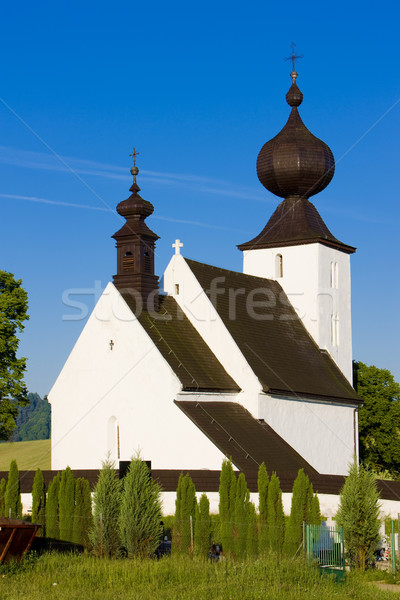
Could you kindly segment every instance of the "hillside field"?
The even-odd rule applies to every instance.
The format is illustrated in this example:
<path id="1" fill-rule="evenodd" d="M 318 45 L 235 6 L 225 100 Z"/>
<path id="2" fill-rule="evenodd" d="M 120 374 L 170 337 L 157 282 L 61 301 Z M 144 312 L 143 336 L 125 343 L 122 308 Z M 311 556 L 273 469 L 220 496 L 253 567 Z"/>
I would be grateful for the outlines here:
<path id="1" fill-rule="evenodd" d="M 51 439 L 46 440 L 11 442 L 5 442 L 0 444 L 0 471 L 8 471 L 11 460 L 16 459 L 19 470 L 35 470 L 39 468 L 43 470 L 49 470 L 51 467 Z"/>

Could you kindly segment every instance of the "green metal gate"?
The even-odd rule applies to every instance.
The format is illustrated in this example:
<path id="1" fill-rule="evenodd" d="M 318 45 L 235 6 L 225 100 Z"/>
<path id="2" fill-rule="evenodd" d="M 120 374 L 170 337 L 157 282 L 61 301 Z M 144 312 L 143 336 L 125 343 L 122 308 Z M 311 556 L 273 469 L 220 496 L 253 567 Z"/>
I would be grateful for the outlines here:
<path id="1" fill-rule="evenodd" d="M 314 561 L 318 562 L 321 573 L 333 573 L 338 581 L 344 579 L 345 571 L 344 539 L 343 528 L 328 527 L 324 523 L 320 526 L 306 525 L 306 550 L 307 558 L 310 562 Z"/>

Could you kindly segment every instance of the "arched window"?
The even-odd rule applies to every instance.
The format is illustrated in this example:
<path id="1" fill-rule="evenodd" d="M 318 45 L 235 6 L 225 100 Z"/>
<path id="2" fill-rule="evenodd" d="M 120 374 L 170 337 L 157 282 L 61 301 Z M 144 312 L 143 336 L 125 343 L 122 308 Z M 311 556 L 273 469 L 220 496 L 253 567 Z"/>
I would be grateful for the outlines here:
<path id="1" fill-rule="evenodd" d="M 331 342 L 333 346 L 338 346 L 339 344 L 339 317 L 338 313 L 332 313 L 331 316 Z"/>
<path id="2" fill-rule="evenodd" d="M 111 460 L 115 460 L 120 459 L 120 442 L 119 425 L 117 420 L 115 416 L 109 418 L 107 425 L 107 451 L 109 454 Z"/>
<path id="3" fill-rule="evenodd" d="M 330 287 L 333 288 L 338 289 L 338 264 L 339 263 L 331 261 L 330 280 Z"/>
<path id="4" fill-rule="evenodd" d="M 278 278 L 282 278 L 283 276 L 283 258 L 281 254 L 277 254 L 275 257 L 275 277 Z"/>

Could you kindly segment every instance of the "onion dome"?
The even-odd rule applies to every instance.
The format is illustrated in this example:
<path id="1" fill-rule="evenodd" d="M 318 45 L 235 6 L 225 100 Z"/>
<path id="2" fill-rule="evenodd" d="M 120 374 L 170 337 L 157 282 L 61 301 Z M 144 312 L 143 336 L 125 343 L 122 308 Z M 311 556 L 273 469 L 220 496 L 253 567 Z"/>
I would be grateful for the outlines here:
<path id="1" fill-rule="evenodd" d="M 333 177 L 335 166 L 334 158 L 329 146 L 311 133 L 306 127 L 302 121 L 297 108 L 303 100 L 303 95 L 296 83 L 297 74 L 294 70 L 291 74 L 293 82 L 286 96 L 287 102 L 292 108 L 288 121 L 282 130 L 262 147 L 257 160 L 257 174 L 260 181 L 265 188 L 277 196 L 284 198 L 296 197 L 301 198 L 307 198 L 320 192 L 327 186 Z"/>

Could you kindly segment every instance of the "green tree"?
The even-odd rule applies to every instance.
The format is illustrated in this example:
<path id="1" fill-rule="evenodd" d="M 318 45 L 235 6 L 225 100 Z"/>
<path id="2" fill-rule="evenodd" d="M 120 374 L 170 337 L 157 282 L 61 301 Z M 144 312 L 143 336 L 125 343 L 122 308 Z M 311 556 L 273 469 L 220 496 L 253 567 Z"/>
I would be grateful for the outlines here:
<path id="1" fill-rule="evenodd" d="M 267 508 L 267 545 L 268 549 L 280 555 L 282 552 L 285 530 L 285 521 L 282 500 L 282 492 L 280 486 L 280 480 L 274 471 L 271 477 L 268 489 Z"/>
<path id="2" fill-rule="evenodd" d="M 6 479 L 2 478 L 0 482 L 0 517 L 2 517 L 6 516 L 5 513 L 5 501 L 6 483 Z"/>
<path id="3" fill-rule="evenodd" d="M 75 481 L 74 476 L 69 466 L 61 473 L 59 493 L 59 524 L 60 540 L 73 541 L 73 523 L 75 504 Z"/>
<path id="4" fill-rule="evenodd" d="M 268 546 L 267 533 L 267 517 L 268 511 L 267 504 L 269 481 L 267 470 L 264 462 L 262 462 L 258 471 L 258 484 L 259 506 L 259 548 L 260 554 L 264 554 L 266 551 Z"/>
<path id="5" fill-rule="evenodd" d="M 119 527 L 119 518 L 121 498 L 121 482 L 118 478 L 115 469 L 115 463 L 108 458 L 102 463 L 102 467 L 93 494 L 93 521 L 89 536 L 94 552 L 100 556 L 112 557 L 117 555 L 121 546 Z"/>
<path id="6" fill-rule="evenodd" d="M 252 502 L 248 502 L 247 507 L 247 517 L 248 525 L 247 529 L 246 546 L 246 556 L 252 558 L 256 557 L 258 554 L 259 541 L 258 538 L 258 527 L 256 510 L 254 505 Z"/>
<path id="7" fill-rule="evenodd" d="M 15 421 L 20 407 L 28 404 L 27 391 L 23 378 L 26 367 L 26 358 L 17 358 L 17 353 L 19 342 L 17 335 L 24 329 L 23 323 L 29 318 L 27 314 L 28 304 L 27 293 L 22 287 L 22 280 L 16 280 L 12 274 L 4 271 L 0 271 L 0 439 L 8 439 L 15 427 Z"/>
<path id="8" fill-rule="evenodd" d="M 151 474 L 146 464 L 138 454 L 132 459 L 127 473 L 124 479 L 119 522 L 121 541 L 126 550 L 129 557 L 148 557 L 153 555 L 160 542 L 162 534 L 161 515 L 161 487 L 151 478 Z"/>
<path id="9" fill-rule="evenodd" d="M 319 499 L 317 495 L 318 494 L 314 494 L 311 500 L 311 506 L 309 514 L 308 523 L 308 524 L 320 526 L 322 522 L 322 516 L 321 516 Z"/>
<path id="10" fill-rule="evenodd" d="M 244 473 L 240 473 L 237 481 L 236 488 L 235 508 L 234 529 L 234 550 L 236 558 L 244 558 L 246 554 L 247 536 L 247 531 L 249 523 L 249 511 L 248 506 L 250 499 L 250 494 L 247 485 Z"/>
<path id="11" fill-rule="evenodd" d="M 202 557 L 207 557 L 210 548 L 211 534 L 210 504 L 207 496 L 204 492 L 200 497 L 197 507 L 194 534 L 194 544 L 195 554 Z"/>
<path id="12" fill-rule="evenodd" d="M 387 369 L 380 369 L 374 366 L 368 366 L 361 362 L 355 362 L 354 367 L 354 377 L 356 390 L 363 400 L 363 404 L 359 410 L 359 436 L 360 458 L 365 465 L 378 473 L 386 470 L 394 476 L 400 476 L 400 433 L 398 425 L 400 418 L 400 385 L 394 379 L 393 375 Z"/>
<path id="13" fill-rule="evenodd" d="M 303 469 L 300 469 L 293 486 L 292 495 L 291 511 L 285 532 L 284 551 L 289 556 L 293 556 L 298 552 L 303 540 L 303 521 L 306 523 L 310 505 L 310 497 L 309 493 L 310 483 L 308 478 Z"/>
<path id="14" fill-rule="evenodd" d="M 348 476 L 341 491 L 339 508 L 336 517 L 336 523 L 344 528 L 345 547 L 351 562 L 364 571 L 367 558 L 372 558 L 374 550 L 379 540 L 379 533 L 380 525 L 379 512 L 380 508 L 378 491 L 374 474 L 366 469 L 363 465 L 359 465 L 354 461 L 350 468 Z"/>
<path id="15" fill-rule="evenodd" d="M 236 477 L 230 460 L 224 459 L 221 469 L 219 491 L 219 506 L 220 528 L 220 535 L 223 549 L 226 555 L 233 551 L 234 539 L 234 526 L 235 510 L 236 488 Z"/>
<path id="16" fill-rule="evenodd" d="M 59 493 L 61 476 L 59 473 L 54 476 L 48 487 L 46 507 L 46 537 L 53 539 L 59 539 Z"/>
<path id="17" fill-rule="evenodd" d="M 89 533 L 92 522 L 92 507 L 90 487 L 89 482 L 84 478 L 78 478 L 75 483 L 75 505 L 73 521 L 73 535 L 72 533 L 73 542 L 87 547 L 89 542 Z"/>
<path id="18" fill-rule="evenodd" d="M 184 476 L 181 472 L 178 483 L 174 527 L 174 551 L 181 553 L 188 553 L 191 549 L 192 526 L 194 532 L 196 512 L 196 492 L 194 484 L 188 473 Z"/>
<path id="19" fill-rule="evenodd" d="M 20 519 L 22 516 L 22 507 L 20 489 L 19 473 L 16 461 L 12 459 L 10 466 L 6 488 L 5 497 L 5 513 L 7 517 Z"/>
<path id="20" fill-rule="evenodd" d="M 42 525 L 38 532 L 38 535 L 45 537 L 46 533 L 45 529 L 46 527 L 46 493 L 44 480 L 42 472 L 39 467 L 36 471 L 33 482 L 32 493 L 32 522 Z"/>
<path id="21" fill-rule="evenodd" d="M 16 427 L 11 436 L 11 441 L 23 441 L 45 439 L 50 439 L 51 408 L 46 396 L 43 400 L 37 393 L 28 393 L 29 405 L 20 408 L 16 421 Z"/>

